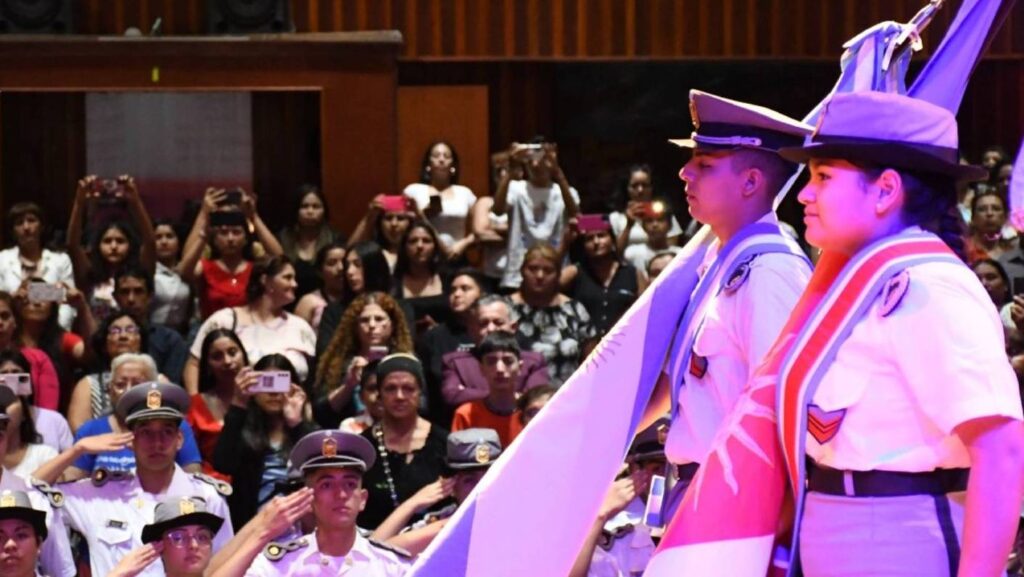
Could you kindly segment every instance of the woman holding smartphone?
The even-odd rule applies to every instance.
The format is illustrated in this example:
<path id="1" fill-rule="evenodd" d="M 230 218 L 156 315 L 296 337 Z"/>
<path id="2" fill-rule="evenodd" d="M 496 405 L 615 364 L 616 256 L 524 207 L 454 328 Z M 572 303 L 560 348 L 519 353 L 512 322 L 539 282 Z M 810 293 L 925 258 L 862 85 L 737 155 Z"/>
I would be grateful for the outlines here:
<path id="1" fill-rule="evenodd" d="M 467 234 L 467 218 L 478 197 L 467 187 L 459 184 L 460 169 L 458 153 L 448 142 L 439 141 L 430 144 L 425 151 L 421 167 L 420 182 L 411 184 L 405 187 L 403 194 L 415 201 L 418 208 L 426 215 L 432 226 L 436 228 L 438 238 L 449 258 L 455 260 L 462 257 L 467 249 L 475 242 L 472 234 Z"/>

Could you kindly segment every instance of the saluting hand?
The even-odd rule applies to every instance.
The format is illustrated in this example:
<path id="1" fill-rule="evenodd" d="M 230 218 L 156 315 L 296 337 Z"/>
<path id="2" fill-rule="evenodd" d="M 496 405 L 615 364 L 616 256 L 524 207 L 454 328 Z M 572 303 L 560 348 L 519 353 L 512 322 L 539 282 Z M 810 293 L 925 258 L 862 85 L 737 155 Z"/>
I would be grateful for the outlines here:
<path id="1" fill-rule="evenodd" d="M 74 447 L 79 453 L 90 454 L 118 451 L 128 447 L 131 443 L 133 439 L 133 433 L 129 432 L 121 433 L 109 433 L 83 437 L 74 443 Z"/>
<path id="2" fill-rule="evenodd" d="M 162 542 L 156 541 L 133 550 L 124 557 L 107 577 L 134 577 L 138 575 L 154 562 L 159 559 L 163 548 Z"/>
<path id="3" fill-rule="evenodd" d="M 269 538 L 274 538 L 283 533 L 303 517 L 312 511 L 314 492 L 312 488 L 304 487 L 289 495 L 274 497 L 257 515 L 251 522 L 256 527 L 260 528 L 262 533 Z"/>

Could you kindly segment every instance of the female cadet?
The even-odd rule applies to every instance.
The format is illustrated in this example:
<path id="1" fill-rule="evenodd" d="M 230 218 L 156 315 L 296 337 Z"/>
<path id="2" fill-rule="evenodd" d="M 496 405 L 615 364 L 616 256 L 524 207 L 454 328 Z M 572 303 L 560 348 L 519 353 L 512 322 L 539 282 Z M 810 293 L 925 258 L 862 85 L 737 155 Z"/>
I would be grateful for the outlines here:
<path id="1" fill-rule="evenodd" d="M 1005 356 L 1000 319 L 976 276 L 935 241 L 931 252 L 893 274 L 879 293 L 852 295 L 866 298 L 862 316 L 835 330 L 840 342 L 834 356 L 822 355 L 816 388 L 806 388 L 807 434 L 799 427 L 792 435 L 806 444 L 808 484 L 799 533 L 799 561 L 806 577 L 868 575 L 1001 576 L 1018 521 L 1024 485 L 1024 431 L 1017 382 Z M 811 180 L 797 197 L 804 206 L 807 241 L 827 254 L 851 257 L 832 289 L 857 292 L 844 276 L 869 252 L 910 240 L 936 241 L 935 231 L 952 249 L 962 248 L 953 214 L 956 182 L 982 176 L 975 167 L 957 165 L 957 121 L 946 109 L 901 95 L 871 92 L 840 94 L 830 100 L 809 145 L 780 151 L 787 160 L 810 163 Z M 785 363 L 779 381 L 784 384 L 779 418 L 785 424 L 791 387 Z M 828 326 L 811 318 L 812 330 Z"/>

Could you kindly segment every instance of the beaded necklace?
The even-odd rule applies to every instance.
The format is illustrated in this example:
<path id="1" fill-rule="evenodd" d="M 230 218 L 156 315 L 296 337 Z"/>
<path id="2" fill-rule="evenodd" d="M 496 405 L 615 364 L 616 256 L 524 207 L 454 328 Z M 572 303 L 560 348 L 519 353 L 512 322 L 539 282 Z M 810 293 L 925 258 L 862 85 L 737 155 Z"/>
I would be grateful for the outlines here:
<path id="1" fill-rule="evenodd" d="M 395 483 L 388 459 L 388 452 L 385 444 L 382 424 L 378 422 L 373 425 L 373 434 L 377 441 L 377 446 L 382 462 L 387 484 L 394 507 L 398 508 L 399 502 Z"/>

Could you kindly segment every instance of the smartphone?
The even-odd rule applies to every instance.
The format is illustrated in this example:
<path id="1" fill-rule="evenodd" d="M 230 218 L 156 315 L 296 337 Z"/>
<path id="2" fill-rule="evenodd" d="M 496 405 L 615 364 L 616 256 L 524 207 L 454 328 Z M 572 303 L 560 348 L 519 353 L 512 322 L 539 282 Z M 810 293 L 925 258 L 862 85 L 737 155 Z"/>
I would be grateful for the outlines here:
<path id="1" fill-rule="evenodd" d="M 30 282 L 27 288 L 27 295 L 30 302 L 62 302 L 65 297 L 65 289 L 58 285 L 41 282 Z"/>
<path id="2" fill-rule="evenodd" d="M 372 361 L 381 359 L 388 355 L 389 351 L 388 347 L 382 346 L 371 346 L 368 353 L 367 360 Z"/>
<path id="3" fill-rule="evenodd" d="M 239 188 L 234 188 L 226 191 L 225 196 L 216 204 L 219 206 L 240 206 L 242 201 L 242 190 Z"/>
<path id="4" fill-rule="evenodd" d="M 661 201 L 647 201 L 641 203 L 640 211 L 644 218 L 660 218 L 665 214 L 667 206 Z"/>
<path id="5" fill-rule="evenodd" d="M 384 212 L 388 212 L 392 213 L 399 212 L 406 212 L 408 208 L 407 198 L 403 195 L 383 195 L 380 199 L 380 203 Z"/>
<path id="6" fill-rule="evenodd" d="M 661 527 L 664 525 L 663 512 L 663 504 L 666 486 L 665 481 L 665 477 L 660 475 L 655 475 L 651 477 L 649 497 L 648 497 L 644 517 L 644 524 L 652 528 Z"/>
<path id="7" fill-rule="evenodd" d="M 258 377 L 257 383 L 249 388 L 249 392 L 254 393 L 288 393 L 291 389 L 291 374 L 287 371 L 266 371 L 257 373 Z"/>
<path id="8" fill-rule="evenodd" d="M 1024 277 L 1014 277 L 1011 284 L 1013 291 L 1013 297 L 1024 293 Z"/>
<path id="9" fill-rule="evenodd" d="M 611 226 L 607 215 L 603 214 L 581 214 L 577 216 L 577 227 L 580 233 L 586 233 L 610 230 Z"/>
<path id="10" fill-rule="evenodd" d="M 247 222 L 245 216 L 242 212 L 233 210 L 229 211 L 215 211 L 210 214 L 210 225 L 215 227 L 222 226 L 246 226 Z"/>
<path id="11" fill-rule="evenodd" d="M 430 195 L 428 209 L 432 212 L 440 213 L 443 209 L 442 204 L 442 200 L 440 195 Z"/>
<path id="12" fill-rule="evenodd" d="M 5 386 L 13 391 L 17 396 L 30 396 L 32 392 L 31 376 L 27 373 L 13 373 L 9 374 L 0 374 L 0 385 Z"/>

